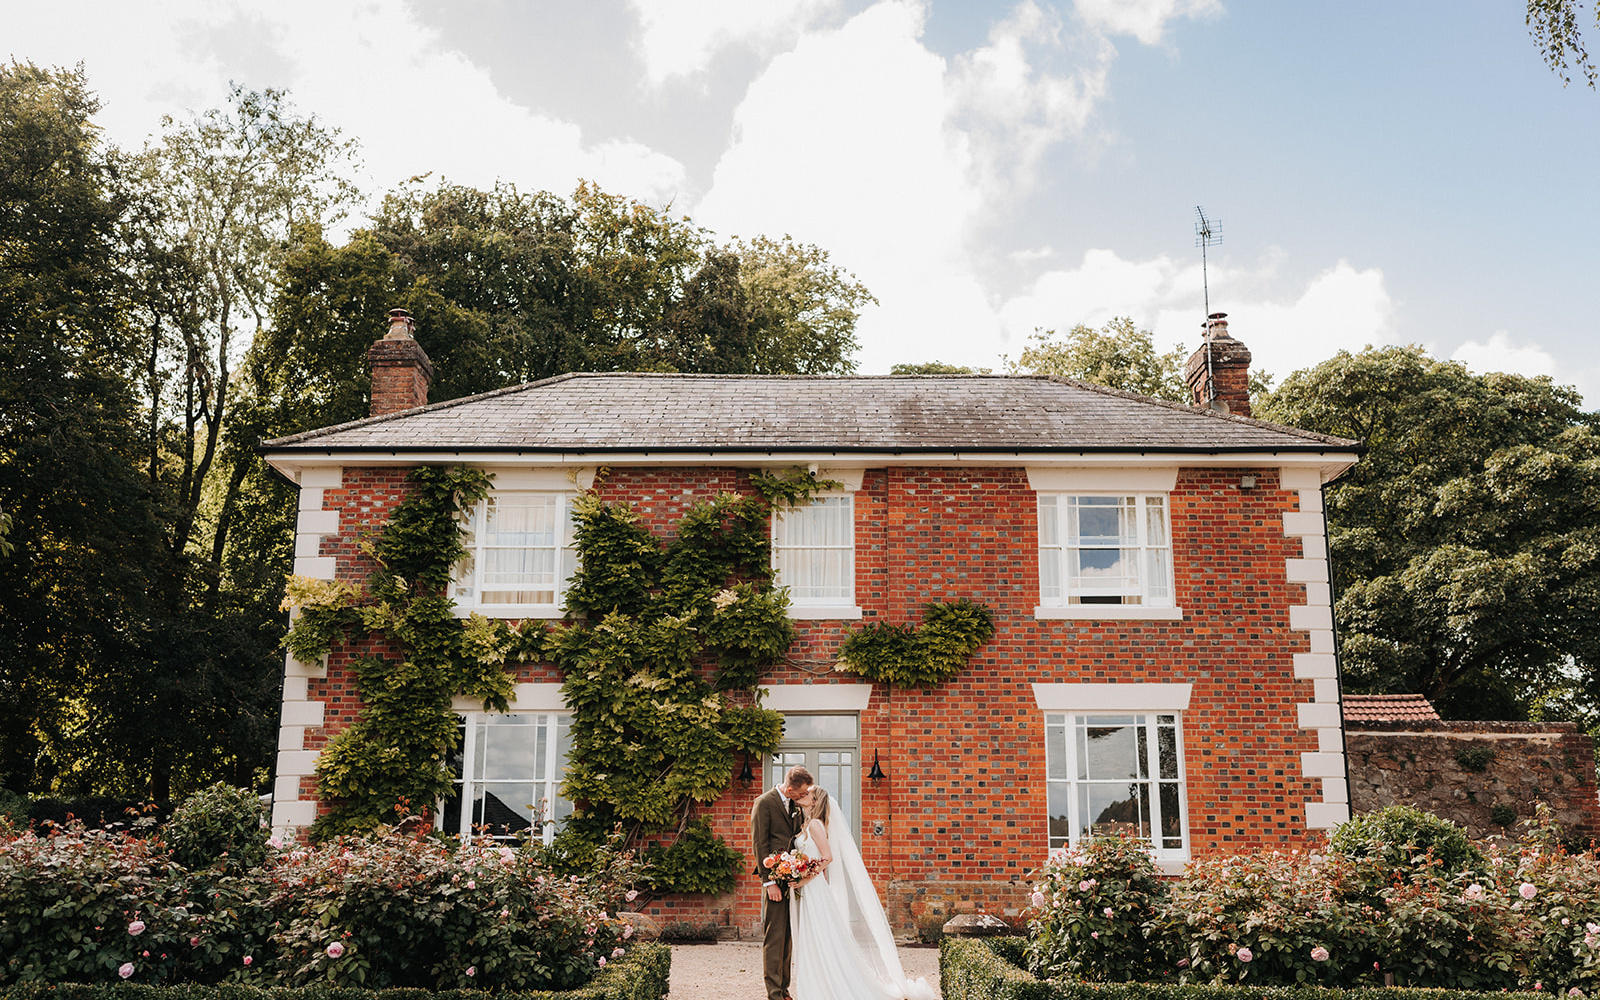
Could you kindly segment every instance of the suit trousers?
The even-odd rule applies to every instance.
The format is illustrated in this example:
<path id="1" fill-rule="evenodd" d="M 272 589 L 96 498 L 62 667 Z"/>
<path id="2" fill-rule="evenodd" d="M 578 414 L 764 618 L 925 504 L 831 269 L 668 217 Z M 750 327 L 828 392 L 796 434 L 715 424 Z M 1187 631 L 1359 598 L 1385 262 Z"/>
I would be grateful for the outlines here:
<path id="1" fill-rule="evenodd" d="M 790 933 L 790 909 L 787 897 L 775 902 L 766 896 L 766 888 L 763 886 L 763 911 L 762 915 L 764 979 L 769 1000 L 781 1000 L 788 995 L 790 983 L 790 971 L 792 944 Z"/>

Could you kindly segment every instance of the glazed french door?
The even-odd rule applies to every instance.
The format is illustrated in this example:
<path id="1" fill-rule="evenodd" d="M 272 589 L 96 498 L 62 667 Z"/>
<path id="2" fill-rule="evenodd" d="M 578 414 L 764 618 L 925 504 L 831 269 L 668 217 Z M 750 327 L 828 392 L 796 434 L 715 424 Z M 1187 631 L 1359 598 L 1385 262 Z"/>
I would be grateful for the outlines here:
<path id="1" fill-rule="evenodd" d="M 860 821 L 859 802 L 860 774 L 859 731 L 857 715 L 852 714 L 791 714 L 785 716 L 784 737 L 780 747 L 770 756 L 767 770 L 768 787 L 781 783 L 788 769 L 796 765 L 804 765 L 819 785 L 826 790 L 859 831 Z"/>

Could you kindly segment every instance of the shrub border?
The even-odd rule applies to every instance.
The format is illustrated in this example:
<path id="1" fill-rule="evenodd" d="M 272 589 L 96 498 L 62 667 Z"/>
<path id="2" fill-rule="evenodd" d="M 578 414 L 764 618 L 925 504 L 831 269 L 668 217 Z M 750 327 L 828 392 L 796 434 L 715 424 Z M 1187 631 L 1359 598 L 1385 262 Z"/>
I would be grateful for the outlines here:
<path id="1" fill-rule="evenodd" d="M 1396 987 L 1362 987 L 1345 989 L 1319 986 L 1276 986 L 1140 983 L 1096 983 L 1062 980 L 1039 980 L 1022 966 L 1026 940 L 1019 938 L 947 939 L 941 944 L 940 961 L 941 982 L 944 1000 L 1395 1000 L 1402 997 L 1412 1000 L 1534 1000 L 1550 998 L 1548 993 L 1452 990 Z"/>
<path id="2" fill-rule="evenodd" d="M 378 990 L 322 986 L 288 987 L 235 984 L 210 985 L 186 983 L 167 985 L 152 985 L 135 983 L 51 984 L 32 982 L 0 987 L 0 1000 L 662 1000 L 668 993 L 671 957 L 669 947 L 658 943 L 642 943 L 630 949 L 627 955 L 607 965 L 586 985 L 567 991 L 517 991 L 491 992 L 453 989 L 436 991 L 418 988 L 393 988 Z"/>

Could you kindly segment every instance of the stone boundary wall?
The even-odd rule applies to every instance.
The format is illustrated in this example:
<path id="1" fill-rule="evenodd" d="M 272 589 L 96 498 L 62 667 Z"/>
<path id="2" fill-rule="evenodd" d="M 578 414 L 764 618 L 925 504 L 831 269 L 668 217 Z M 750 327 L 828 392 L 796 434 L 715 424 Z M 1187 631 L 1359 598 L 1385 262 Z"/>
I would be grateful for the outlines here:
<path id="1" fill-rule="evenodd" d="M 1533 816 L 1535 801 L 1548 804 L 1571 842 L 1583 843 L 1600 838 L 1600 801 L 1597 790 L 1594 740 L 1571 723 L 1463 722 L 1431 721 L 1424 722 L 1356 723 L 1346 734 L 1353 812 L 1362 813 L 1395 804 L 1409 804 L 1462 824 L 1473 837 L 1516 836 L 1518 823 Z"/>

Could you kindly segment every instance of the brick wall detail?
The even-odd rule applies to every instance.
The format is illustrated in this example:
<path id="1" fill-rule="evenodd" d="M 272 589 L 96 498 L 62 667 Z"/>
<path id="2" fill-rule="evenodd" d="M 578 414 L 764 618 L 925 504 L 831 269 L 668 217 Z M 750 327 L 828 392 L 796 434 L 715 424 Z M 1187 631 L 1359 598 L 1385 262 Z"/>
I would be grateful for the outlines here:
<path id="1" fill-rule="evenodd" d="M 1037 499 L 1023 467 L 893 467 L 866 469 L 855 501 L 857 602 L 864 622 L 917 623 L 926 602 L 971 598 L 993 609 L 997 633 L 957 678 L 934 690 L 893 690 L 875 684 L 859 723 L 862 772 L 877 755 L 887 779 L 860 781 L 860 848 L 896 926 L 903 930 L 965 908 L 1019 912 L 1048 844 L 1043 721 L 1032 684 L 1188 683 L 1194 690 L 1183 724 L 1191 853 L 1284 848 L 1307 844 L 1331 803 L 1344 807 L 1342 756 L 1332 664 L 1331 626 L 1318 474 L 1272 468 L 1183 468 L 1170 496 L 1176 596 L 1183 620 L 1038 620 Z M 356 541 L 376 531 L 405 492 L 405 468 L 349 467 L 335 488 L 323 487 L 318 508 L 336 513 L 338 534 L 321 536 L 315 558 L 331 561 L 339 579 L 362 582 L 371 568 Z M 725 490 L 749 492 L 747 471 L 729 467 L 616 467 L 595 484 L 603 499 L 632 503 L 646 527 L 664 538 L 691 505 Z M 321 673 L 307 672 L 305 700 L 323 704 L 323 724 L 304 728 L 301 751 L 313 755 L 360 711 L 349 664 L 372 650 L 364 643 L 334 651 Z M 858 621 L 805 620 L 787 661 L 769 670 L 762 683 L 791 686 L 863 682 L 833 669 L 837 646 Z M 751 877 L 724 897 L 656 900 L 649 910 L 663 920 L 711 921 L 745 931 L 759 921 L 759 888 Z M 748 852 L 748 812 L 764 781 L 733 781 L 726 796 L 701 810 L 727 842 Z M 308 823 L 316 789 L 309 764 L 280 758 L 279 793 L 295 778 L 295 799 L 281 797 L 273 819 Z M 520 666 L 516 680 L 532 692 L 561 679 L 552 666 Z M 1303 708 L 1325 704 L 1336 713 L 1333 725 Z M 1339 760 L 1337 779 L 1313 765 L 1333 756 Z"/>
<path id="2" fill-rule="evenodd" d="M 1547 804 L 1570 840 L 1585 844 L 1600 836 L 1600 800 L 1597 796 L 1594 740 L 1572 723 L 1430 722 L 1363 724 L 1345 734 L 1349 746 L 1352 806 L 1358 814 L 1395 804 L 1412 805 L 1460 823 L 1475 837 L 1517 835 L 1516 823 L 1531 818 L 1535 801 Z M 1496 808 L 1515 810 L 1516 819 L 1510 827 L 1495 821 Z"/>

